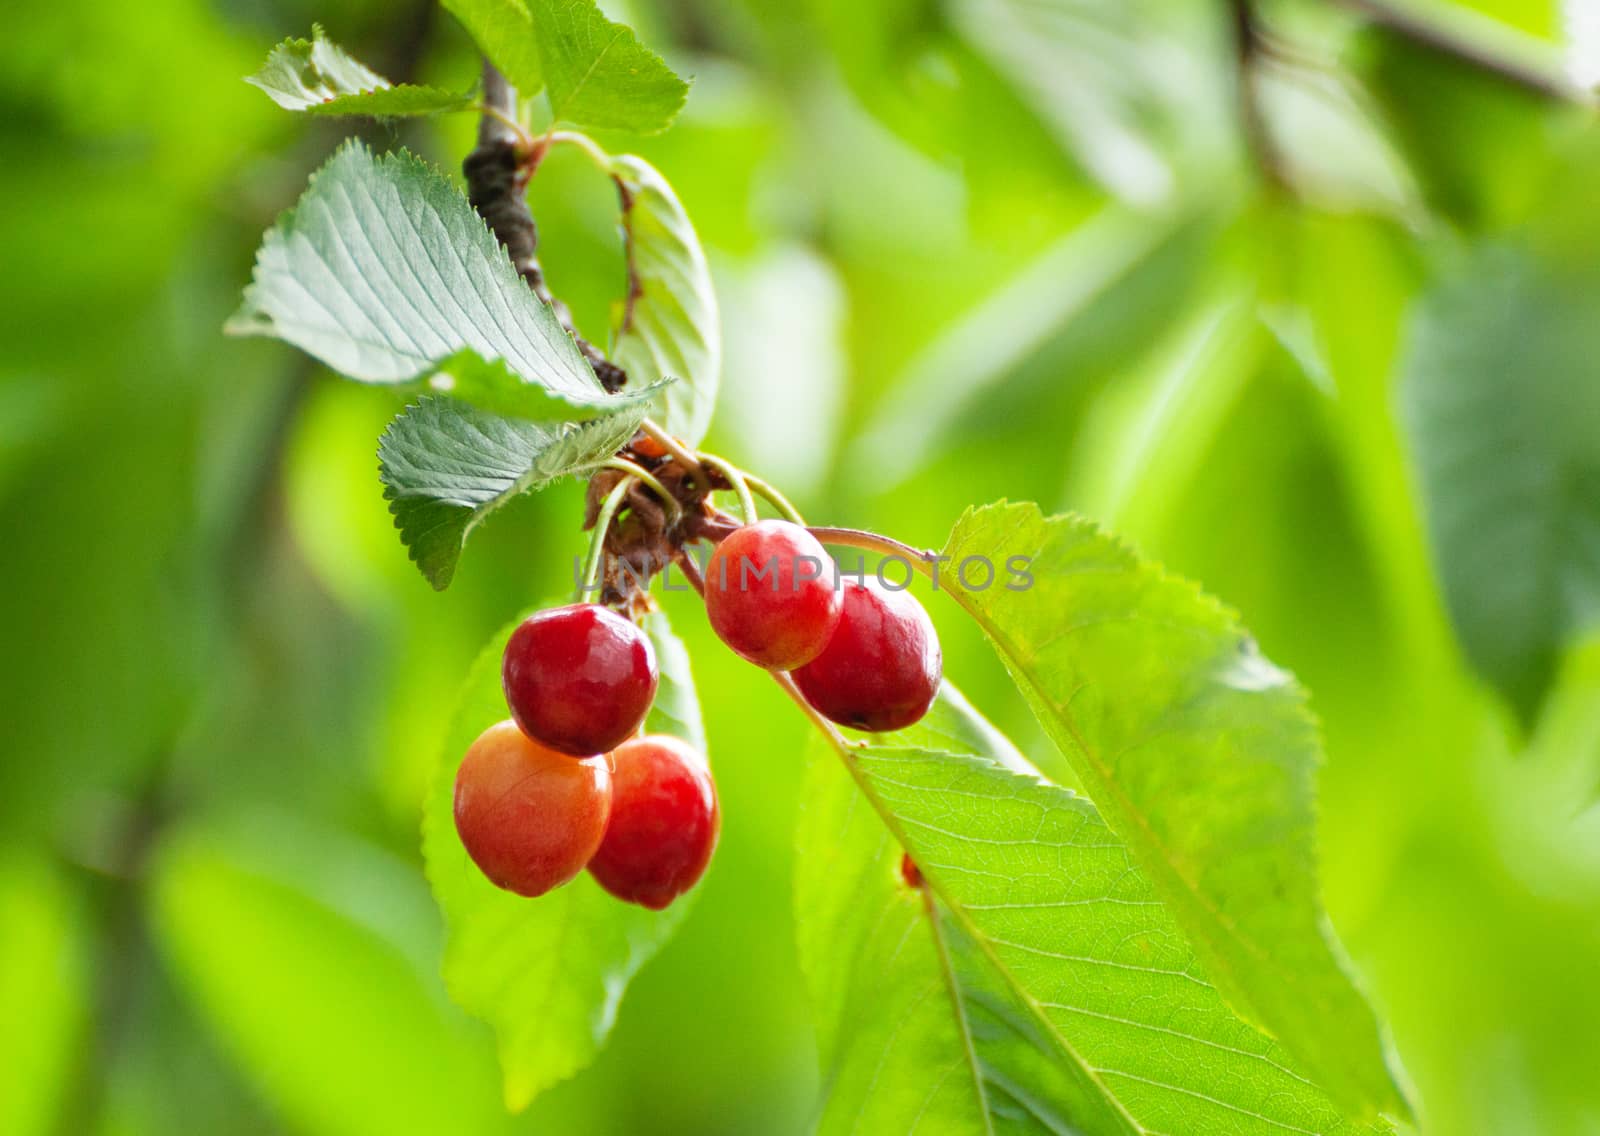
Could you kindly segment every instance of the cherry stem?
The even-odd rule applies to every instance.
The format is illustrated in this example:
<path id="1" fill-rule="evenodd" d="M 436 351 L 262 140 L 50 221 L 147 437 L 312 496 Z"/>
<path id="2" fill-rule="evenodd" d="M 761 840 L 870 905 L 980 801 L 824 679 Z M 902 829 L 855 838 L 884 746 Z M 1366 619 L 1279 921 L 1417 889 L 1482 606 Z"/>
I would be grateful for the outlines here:
<path id="1" fill-rule="evenodd" d="M 481 101 L 463 109 L 467 111 L 474 111 L 480 114 L 495 119 L 512 131 L 521 147 L 525 150 L 531 152 L 536 142 L 523 125 L 514 117 L 505 113 L 502 109 L 485 101 Z"/>
<path id="2" fill-rule="evenodd" d="M 579 597 L 580 602 L 591 592 L 595 590 L 598 583 L 604 558 L 605 538 L 626 494 L 638 481 L 631 475 L 621 479 L 604 500 L 598 513 Z"/>
<path id="3" fill-rule="evenodd" d="M 743 475 L 750 488 L 769 502 L 787 519 L 800 526 L 805 527 L 804 518 L 788 499 L 772 485 L 763 479 L 747 472 Z"/>
<path id="4" fill-rule="evenodd" d="M 691 481 L 697 480 L 701 485 L 709 485 L 709 479 L 695 454 L 653 420 L 646 418 L 640 423 L 640 429 L 648 437 L 655 441 L 678 461 L 691 474 Z"/>
<path id="5" fill-rule="evenodd" d="M 855 741 L 845 738 L 830 720 L 826 718 L 808 702 L 789 673 L 778 671 L 769 672 L 774 680 L 800 708 L 808 718 L 828 739 L 841 752 L 862 747 L 867 743 Z"/>
<path id="6" fill-rule="evenodd" d="M 833 527 L 811 526 L 808 531 L 822 543 L 856 548 L 905 559 L 924 573 L 931 575 L 931 566 L 937 562 L 938 554 L 930 550 L 920 550 L 892 538 L 864 530 Z"/>
<path id="7" fill-rule="evenodd" d="M 596 165 L 606 172 L 610 172 L 611 156 L 592 139 L 586 135 L 576 131 L 551 130 L 544 136 L 548 144 L 567 144 L 575 146 L 586 153 Z"/>
<path id="8" fill-rule="evenodd" d="M 674 522 L 682 518 L 682 507 L 678 501 L 654 475 L 639 465 L 625 458 L 613 457 L 604 463 L 605 468 L 615 469 L 630 475 L 651 489 L 662 501 L 669 511 Z"/>
<path id="9" fill-rule="evenodd" d="M 746 524 L 752 524 L 759 519 L 758 509 L 746 480 L 748 476 L 731 463 L 718 456 L 702 453 L 697 456 L 699 461 L 723 474 L 739 497 L 741 509 Z"/>

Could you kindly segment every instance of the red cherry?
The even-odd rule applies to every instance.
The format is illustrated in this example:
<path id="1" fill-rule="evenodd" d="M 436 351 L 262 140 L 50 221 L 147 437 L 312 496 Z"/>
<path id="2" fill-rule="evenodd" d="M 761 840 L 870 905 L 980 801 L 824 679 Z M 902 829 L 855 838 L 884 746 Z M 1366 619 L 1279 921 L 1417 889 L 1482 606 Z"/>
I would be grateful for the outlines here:
<path id="1" fill-rule="evenodd" d="M 624 743 L 610 755 L 613 765 L 613 807 L 602 845 L 587 866 L 597 881 L 615 897 L 656 910 L 662 909 L 697 883 L 710 861 L 720 831 L 720 815 L 712 778 L 703 756 L 683 740 L 663 735 L 649 735 Z"/>
<path id="2" fill-rule="evenodd" d="M 602 842 L 612 805 L 612 780 L 604 756 L 578 760 L 549 749 L 530 739 L 509 719 L 490 727 L 471 744 L 457 772 L 454 795 L 454 814 L 457 831 L 468 853 L 486 877 L 498 887 L 529 897 L 541 895 L 571 880 L 588 862 Z"/>
<path id="3" fill-rule="evenodd" d="M 707 564 L 705 597 L 709 621 L 720 638 L 742 658 L 772 670 L 791 670 L 812 660 L 823 650 L 838 623 L 842 606 L 834 567 L 819 541 L 801 526 L 782 520 L 763 520 L 736 530 L 720 542 Z"/>
<path id="4" fill-rule="evenodd" d="M 614 748 L 638 730 L 651 707 L 658 681 L 654 652 L 647 636 L 635 625 L 611 610 L 590 604 L 577 604 L 535 613 L 512 633 L 503 657 L 503 687 L 512 716 L 528 736 L 550 748 L 574 756 L 599 755 Z"/>
<path id="5" fill-rule="evenodd" d="M 936 633 L 923 607 L 908 591 L 891 591 L 870 575 L 862 581 L 848 581 L 843 591 L 843 610 L 838 628 L 818 658 L 793 673 L 794 680 L 809 703 L 832 721 L 861 730 L 879 732 L 904 728 L 921 719 L 935 699 L 942 674 L 942 658 Z"/>

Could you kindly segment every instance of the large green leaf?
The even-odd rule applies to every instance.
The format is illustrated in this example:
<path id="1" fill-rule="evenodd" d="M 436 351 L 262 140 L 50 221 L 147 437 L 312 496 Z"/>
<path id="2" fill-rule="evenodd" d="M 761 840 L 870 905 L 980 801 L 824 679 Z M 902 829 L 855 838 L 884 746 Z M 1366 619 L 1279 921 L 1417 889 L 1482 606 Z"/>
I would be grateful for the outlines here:
<path id="1" fill-rule="evenodd" d="M 539 489 L 563 477 L 592 472 L 632 437 L 644 415 L 640 402 L 582 422 L 538 421 L 498 415 L 449 398 L 429 397 L 409 407 L 392 421 L 379 441 L 380 476 L 394 521 L 412 558 L 436 590 L 448 587 L 467 536 L 486 516 L 516 496 Z"/>
<path id="2" fill-rule="evenodd" d="M 802 956 L 818 1007 L 827 1093 L 821 1132 L 851 1132 L 863 1116 L 874 1133 L 970 1132 L 1115 1134 L 1182 1133 L 1186 1136 L 1359 1132 L 1278 1044 L 1232 1014 L 1152 886 L 1089 802 L 1042 780 L 959 696 L 947 690 L 924 723 L 878 744 L 825 751 L 813 765 L 802 820 L 797 906 Z M 900 874 L 901 848 L 912 856 L 929 884 L 928 895 L 906 886 Z"/>
<path id="3" fill-rule="evenodd" d="M 467 30 L 483 53 L 488 57 L 523 97 L 532 97 L 543 87 L 543 73 L 531 16 L 523 0 L 441 0 L 442 5 L 455 16 Z"/>
<path id="4" fill-rule="evenodd" d="M 1431 543 L 1453 622 L 1474 666 L 1505 692 L 1525 715 L 1532 714 L 1550 679 L 1560 650 L 1600 618 L 1600 336 L 1594 317 L 1600 298 L 1600 277 L 1589 268 L 1563 269 L 1510 246 L 1487 246 L 1465 257 L 1414 311 L 1402 389 L 1406 423 L 1417 458 Z"/>
<path id="5" fill-rule="evenodd" d="M 1073 1061 L 1065 1061 L 1050 1032 L 985 959 L 962 925 L 927 889 L 909 886 L 902 873 L 902 848 L 860 793 L 830 747 L 818 743 L 811 756 L 800 816 L 795 904 L 799 950 L 813 999 L 826 1091 L 818 1130 L 821 1135 L 848 1131 L 950 1133 L 997 1131 L 1056 1133 L 1137 1131 Z M 930 716 L 900 737 L 958 752 L 979 752 L 1027 769 L 1020 756 L 947 685 Z"/>
<path id="6" fill-rule="evenodd" d="M 592 0 L 531 0 L 529 7 L 537 37 L 538 48 L 553 119 L 585 129 L 621 130 L 645 135 L 668 128 L 684 103 L 689 87 L 654 52 L 640 44 L 629 27 L 609 21 Z"/>
<path id="7" fill-rule="evenodd" d="M 550 308 L 535 297 L 462 193 L 437 169 L 404 151 L 378 158 L 355 141 L 341 148 L 314 177 L 299 201 L 264 238 L 243 306 L 227 325 L 233 333 L 271 335 L 294 344 L 352 379 L 390 383 L 412 378 L 437 361 L 467 347 L 486 359 L 502 359 L 521 377 L 582 401 L 600 388 L 592 370 Z"/>
<path id="8" fill-rule="evenodd" d="M 1358 990 L 1322 908 L 1315 855 L 1314 794 L 1320 747 L 1315 724 L 1294 679 L 1265 660 L 1231 613 L 1187 582 L 1167 575 L 1085 520 L 1045 516 L 1032 504 L 998 504 L 970 511 L 957 523 L 943 552 L 954 568 L 973 556 L 1004 565 L 1013 557 L 1029 557 L 1030 587 L 1001 575 L 988 587 L 981 569 L 942 572 L 943 587 L 980 623 L 1047 732 L 1191 941 L 1205 972 L 1238 1010 L 1273 1033 L 1312 1076 L 1353 1113 L 1408 1112 L 1387 1062 L 1384 1040 L 1375 1015 Z"/>
<path id="9" fill-rule="evenodd" d="M 507 1106 L 518 1111 L 548 1087 L 574 1074 L 592 1061 L 612 1029 L 627 983 L 676 929 L 689 905 L 685 898 L 661 913 L 624 903 L 605 893 L 587 874 L 538 899 L 528 900 L 494 888 L 471 862 L 454 829 L 452 806 L 454 773 L 460 757 L 481 731 L 507 715 L 500 679 L 501 657 L 514 623 L 493 638 L 474 663 L 453 716 L 425 810 L 423 844 L 428 876 L 450 931 L 444 967 L 447 986 L 457 1002 L 492 1025 L 498 1037 Z M 686 652 L 660 613 L 645 622 L 657 650 L 661 686 L 646 729 L 675 734 L 703 747 L 703 730 Z"/>
<path id="10" fill-rule="evenodd" d="M 431 958 L 438 940 L 438 922 L 415 871 L 373 849 L 283 818 L 268 816 L 237 822 L 187 825 L 166 840 L 153 864 L 149 897 L 152 928 L 178 986 L 288 1129 L 316 1136 L 381 1136 L 398 1132 L 504 1133 L 509 1128 L 497 1095 L 488 1040 L 446 1000 Z"/>
<path id="11" fill-rule="evenodd" d="M 613 360 L 627 372 L 632 386 L 653 384 L 672 377 L 682 380 L 665 389 L 659 399 L 661 422 L 691 445 L 699 444 L 709 426 L 715 408 L 720 377 L 722 348 L 719 311 L 707 262 L 693 226 L 671 187 L 653 167 L 634 155 L 611 158 L 610 170 L 621 194 L 630 290 L 621 307 L 612 349 Z"/>
<path id="12" fill-rule="evenodd" d="M 284 109 L 328 115 L 367 115 L 377 117 L 397 117 L 429 114 L 466 108 L 475 101 L 472 92 L 451 92 L 429 86 L 394 85 L 347 54 L 342 48 L 325 38 L 320 27 L 314 25 L 312 40 L 289 38 L 273 48 L 262 67 L 245 81 L 259 88 Z"/>

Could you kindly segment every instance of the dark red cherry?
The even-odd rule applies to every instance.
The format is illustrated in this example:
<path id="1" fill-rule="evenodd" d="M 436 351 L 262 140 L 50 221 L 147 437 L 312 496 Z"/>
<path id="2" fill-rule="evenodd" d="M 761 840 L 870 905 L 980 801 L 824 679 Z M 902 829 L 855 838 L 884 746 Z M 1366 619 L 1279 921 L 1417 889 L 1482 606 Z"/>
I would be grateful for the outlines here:
<path id="1" fill-rule="evenodd" d="M 609 755 L 613 765 L 613 800 L 611 816 L 601 846 L 588 865 L 590 873 L 611 895 L 653 909 L 663 909 L 698 882 L 710 861 L 720 831 L 720 816 L 714 785 L 705 758 L 684 741 L 666 735 L 648 735 L 625 743 Z"/>
<path id="2" fill-rule="evenodd" d="M 843 590 L 843 611 L 835 633 L 817 659 L 795 671 L 792 677 L 809 703 L 831 721 L 861 730 L 879 732 L 904 728 L 923 718 L 936 696 L 942 673 L 942 657 L 935 630 L 920 603 L 909 592 L 888 590 L 874 577 L 868 576 L 862 581 L 847 581 Z"/>
<path id="3" fill-rule="evenodd" d="M 654 652 L 647 636 L 633 623 L 606 608 L 586 603 L 538 612 L 515 629 L 505 649 L 502 672 L 504 692 L 513 718 L 528 736 L 550 748 L 576 757 L 607 753 L 637 731 L 648 713 L 659 681 Z"/>
<path id="4" fill-rule="evenodd" d="M 793 670 L 820 654 L 838 624 L 842 605 L 834 566 L 819 541 L 801 526 L 782 520 L 763 520 L 736 530 L 720 542 L 707 564 L 705 597 L 709 621 L 720 638 L 741 657 L 770 670 Z"/>
<path id="5" fill-rule="evenodd" d="M 572 879 L 588 863 L 601 843 L 612 806 L 612 779 L 604 756 L 578 760 L 546 748 L 526 736 L 514 721 L 507 720 L 490 727 L 472 743 L 457 772 L 454 794 L 454 814 L 457 831 L 470 857 L 494 885 L 527 897 L 538 896 Z"/>

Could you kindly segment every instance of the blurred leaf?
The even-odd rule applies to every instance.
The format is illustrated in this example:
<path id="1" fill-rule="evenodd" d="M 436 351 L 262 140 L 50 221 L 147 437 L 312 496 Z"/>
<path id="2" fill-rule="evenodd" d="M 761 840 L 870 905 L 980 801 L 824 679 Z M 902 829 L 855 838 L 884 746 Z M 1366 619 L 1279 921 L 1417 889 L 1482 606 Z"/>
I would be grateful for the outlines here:
<path id="1" fill-rule="evenodd" d="M 442 5 L 458 19 L 479 47 L 525 99 L 536 95 L 543 86 L 543 73 L 531 16 L 523 0 L 441 0 Z"/>
<path id="2" fill-rule="evenodd" d="M 1472 252 L 1421 302 L 1413 317 L 1402 390 L 1407 426 L 1417 458 L 1434 558 L 1456 629 L 1473 664 L 1529 717 L 1543 695 L 1561 648 L 1600 619 L 1600 376 L 1600 334 L 1593 315 L 1600 300 L 1600 279 L 1591 268 L 1561 269 L 1517 248 L 1489 245 Z"/>
<path id="3" fill-rule="evenodd" d="M 494 414 L 537 422 L 572 422 L 645 404 L 659 397 L 675 379 L 667 377 L 649 385 L 608 394 L 598 388 L 580 395 L 555 392 L 519 377 L 501 360 L 487 360 L 468 347 L 433 365 L 426 377 L 397 386 L 398 394 L 423 396 L 441 395 Z"/>
<path id="4" fill-rule="evenodd" d="M 872 1131 L 1128 1134 L 1159 1132 L 1225 1136 L 1290 1131 L 1324 1134 L 1375 1131 L 1351 1125 L 1277 1044 L 1230 1012 L 1160 899 L 1088 801 L 1041 779 L 952 691 L 920 726 L 877 743 L 835 751 L 856 780 L 815 768 L 802 822 L 802 874 L 797 886 L 803 958 L 818 993 L 830 1096 L 820 1131 L 852 1131 L 860 1115 L 873 1117 Z M 907 850 L 932 888 L 925 906 L 900 881 L 898 847 Z M 859 789 L 878 816 L 861 807 Z"/>
<path id="5" fill-rule="evenodd" d="M 1377 1018 L 1355 985 L 1322 908 L 1315 861 L 1314 794 L 1320 751 L 1315 724 L 1292 677 L 1264 659 L 1230 612 L 1188 583 L 1165 574 L 1089 523 L 1069 517 L 1045 518 L 1036 506 L 1002 504 L 967 511 L 943 551 L 957 567 L 970 557 L 987 558 L 997 567 L 1015 557 L 1030 557 L 1031 585 L 1008 581 L 984 588 L 965 587 L 959 572 L 943 573 L 947 591 L 980 623 L 1044 727 L 1192 939 L 1208 975 L 1236 1007 L 1271 1030 L 1329 1092 L 1357 1115 L 1408 1110 L 1389 1070 Z"/>
<path id="6" fill-rule="evenodd" d="M 1384 28 L 1369 28 L 1356 54 L 1368 84 L 1429 207 L 1470 229 L 1501 228 L 1537 208 L 1555 102 L 1548 97 L 1467 62 Z M 1487 51 L 1505 55 L 1518 45 L 1505 34 L 1484 42 Z M 1559 79 L 1558 60 L 1534 57 L 1534 69 L 1547 62 L 1552 83 Z"/>
<path id="7" fill-rule="evenodd" d="M 323 837 L 281 821 L 262 835 L 239 836 L 192 826 L 167 840 L 153 866 L 151 920 L 174 976 L 250 1077 L 291 1128 L 318 1136 L 390 1136 L 397 1132 L 498 1133 L 507 1127 L 494 1090 L 487 1049 L 443 997 L 436 978 L 419 959 L 406 922 L 385 914 L 385 908 L 421 895 L 414 874 L 347 839 Z"/>
<path id="8" fill-rule="evenodd" d="M 590 1064 L 608 1037 L 629 982 L 677 928 L 689 906 L 683 899 L 661 913 L 621 902 L 606 893 L 586 874 L 534 901 L 495 888 L 472 863 L 454 830 L 453 779 L 459 758 L 484 729 L 507 715 L 500 678 L 501 656 L 515 622 L 491 639 L 471 668 L 450 725 L 425 810 L 422 843 L 429 879 L 450 931 L 443 972 L 452 997 L 468 1011 L 492 1024 L 498 1038 L 507 1107 L 520 1112 L 540 1093 Z M 647 730 L 673 733 L 703 746 L 703 730 L 685 652 L 661 614 L 654 614 L 645 623 L 659 654 L 660 686 Z"/>
<path id="9" fill-rule="evenodd" d="M 1104 185 L 1127 200 L 1152 203 L 1171 195 L 1174 173 L 1160 136 L 1162 121 L 1157 97 L 1167 81 L 1158 69 L 1172 66 L 1175 46 L 1153 16 L 1161 7 L 1133 2 L 1110 4 L 1078 0 L 960 0 L 949 8 L 954 25 L 1012 84 L 1067 148 Z"/>
<path id="10" fill-rule="evenodd" d="M 273 48 L 263 66 L 245 81 L 263 90 L 275 103 L 288 110 L 330 115 L 367 115 L 375 117 L 400 117 L 463 109 L 474 103 L 472 92 L 451 92 L 431 87 L 408 85 L 396 86 L 360 63 L 325 37 L 320 26 L 313 25 L 313 40 L 289 38 Z"/>
<path id="11" fill-rule="evenodd" d="M 694 447 L 708 429 L 717 400 L 722 350 L 719 312 L 710 272 L 694 228 L 672 188 L 652 166 L 634 155 L 613 156 L 609 166 L 622 198 L 629 287 L 614 334 L 612 359 L 628 373 L 631 385 L 654 384 L 670 376 L 680 379 L 659 396 L 664 427 Z"/>
<path id="12" fill-rule="evenodd" d="M 490 513 L 517 496 L 543 488 L 562 477 L 583 475 L 597 468 L 632 437 L 644 415 L 640 404 L 581 422 L 538 422 L 501 416 L 446 398 L 432 397 L 412 405 L 393 420 L 379 442 L 380 477 L 403 544 L 435 590 L 449 586 L 462 548 L 471 531 Z"/>
<path id="13" fill-rule="evenodd" d="M 61 876 L 45 859 L 13 851 L 0 854 L 0 1001 L 9 1027 L 0 1031 L 0 1066 L 6 1070 L 0 1081 L 0 1130 L 11 1136 L 45 1136 L 60 1130 L 60 1111 L 82 1052 L 90 992 L 84 954 L 83 926 L 76 899 Z"/>
<path id="14" fill-rule="evenodd" d="M 520 377 L 582 400 L 599 389 L 595 375 L 549 307 L 535 297 L 462 193 L 437 169 L 405 151 L 377 158 L 359 141 L 346 144 L 314 176 L 295 208 L 285 213 L 263 241 L 242 307 L 226 326 L 231 333 L 271 335 L 300 347 L 343 374 L 362 381 L 393 382 L 414 377 L 435 361 L 468 347 L 487 359 L 503 359 Z"/>
<path id="15" fill-rule="evenodd" d="M 1149 264 L 1191 228 L 1181 217 L 1154 219 L 1112 205 L 1047 248 L 992 295 L 956 321 L 916 357 L 896 381 L 861 435 L 851 445 L 850 462 L 871 467 L 881 482 L 891 484 L 913 474 L 963 420 L 963 413 L 1051 340 Z"/>
<path id="16" fill-rule="evenodd" d="M 630 28 L 607 19 L 593 0 L 531 0 L 530 8 L 553 119 L 585 129 L 616 130 L 644 134 L 666 130 L 683 106 L 689 87 L 654 52 L 640 44 Z"/>

